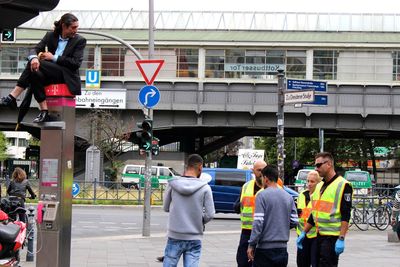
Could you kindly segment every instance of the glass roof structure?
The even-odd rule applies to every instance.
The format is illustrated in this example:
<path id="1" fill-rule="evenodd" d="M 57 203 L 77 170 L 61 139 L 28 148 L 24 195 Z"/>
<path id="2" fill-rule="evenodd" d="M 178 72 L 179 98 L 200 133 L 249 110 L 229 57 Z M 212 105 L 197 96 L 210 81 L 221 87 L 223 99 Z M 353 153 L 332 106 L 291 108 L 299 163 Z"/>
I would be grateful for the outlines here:
<path id="1" fill-rule="evenodd" d="M 378 14 L 366 13 L 362 14 L 348 13 L 327 13 L 263 12 L 226 12 L 204 11 L 154 11 L 155 28 L 166 30 L 232 30 L 255 31 L 308 31 L 341 32 L 398 32 L 400 29 L 400 14 Z M 47 29 L 52 27 L 54 22 L 60 18 L 63 13 L 70 12 L 76 15 L 79 19 L 81 29 L 148 29 L 148 11 L 137 11 L 133 10 L 121 11 L 78 11 L 80 10 L 70 11 L 56 10 L 48 12 L 41 12 L 40 15 L 22 25 L 22 27 L 42 28 Z"/>

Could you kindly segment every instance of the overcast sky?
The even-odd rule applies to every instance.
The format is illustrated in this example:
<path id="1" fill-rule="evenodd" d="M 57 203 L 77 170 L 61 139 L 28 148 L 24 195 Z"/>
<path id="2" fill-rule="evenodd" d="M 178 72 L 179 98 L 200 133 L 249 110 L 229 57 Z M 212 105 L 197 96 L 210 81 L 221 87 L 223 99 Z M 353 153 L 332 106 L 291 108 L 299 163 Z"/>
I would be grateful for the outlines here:
<path id="1" fill-rule="evenodd" d="M 400 0 L 365 0 L 363 1 L 357 0 L 277 0 L 273 1 L 269 0 L 154 0 L 154 10 L 195 11 L 199 10 L 206 11 L 258 11 L 262 12 L 279 11 L 285 11 L 292 12 L 296 11 L 307 12 L 334 12 L 357 13 L 400 13 Z M 61 0 L 56 9 L 63 10 L 129 10 L 132 8 L 136 10 L 148 10 L 149 0 Z"/>

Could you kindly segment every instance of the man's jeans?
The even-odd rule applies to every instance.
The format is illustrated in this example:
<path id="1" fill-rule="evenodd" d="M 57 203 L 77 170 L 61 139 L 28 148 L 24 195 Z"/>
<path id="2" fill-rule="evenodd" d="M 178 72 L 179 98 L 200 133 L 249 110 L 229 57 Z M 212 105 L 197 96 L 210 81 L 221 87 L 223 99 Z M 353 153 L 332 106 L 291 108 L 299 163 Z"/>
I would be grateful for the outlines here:
<path id="1" fill-rule="evenodd" d="M 201 240 L 180 240 L 168 238 L 167 244 L 165 249 L 164 256 L 163 267 L 175 267 L 178 263 L 181 256 L 183 253 L 183 267 L 195 267 L 199 266 L 200 257 L 201 253 Z"/>

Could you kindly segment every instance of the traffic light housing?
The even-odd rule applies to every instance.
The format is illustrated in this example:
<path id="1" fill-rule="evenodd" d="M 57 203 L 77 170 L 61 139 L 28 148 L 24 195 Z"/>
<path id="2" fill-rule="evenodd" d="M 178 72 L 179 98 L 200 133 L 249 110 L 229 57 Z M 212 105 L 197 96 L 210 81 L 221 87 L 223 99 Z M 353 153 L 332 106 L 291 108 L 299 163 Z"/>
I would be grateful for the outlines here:
<path id="1" fill-rule="evenodd" d="M 149 119 L 146 119 L 142 122 L 137 123 L 138 128 L 143 129 L 135 134 L 138 140 L 138 144 L 140 149 L 143 149 L 147 151 L 150 151 L 152 146 L 152 140 L 153 138 L 152 133 L 153 121 Z"/>
<path id="2" fill-rule="evenodd" d="M 159 139 L 155 137 L 153 137 L 151 148 L 151 151 L 152 155 L 156 156 L 159 155 L 160 150 L 159 143 Z"/>
<path id="3" fill-rule="evenodd" d="M 1 43 L 15 43 L 16 39 L 16 33 L 15 28 L 13 29 L 3 29 L 1 32 Z"/>

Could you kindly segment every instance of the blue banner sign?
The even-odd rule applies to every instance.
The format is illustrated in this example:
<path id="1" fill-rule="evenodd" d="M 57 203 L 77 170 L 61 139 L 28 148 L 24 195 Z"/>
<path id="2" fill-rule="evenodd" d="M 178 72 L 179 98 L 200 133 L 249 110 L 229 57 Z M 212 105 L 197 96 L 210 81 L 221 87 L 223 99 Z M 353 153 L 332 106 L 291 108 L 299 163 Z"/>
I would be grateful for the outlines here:
<path id="1" fill-rule="evenodd" d="M 326 95 L 315 95 L 314 97 L 314 101 L 312 102 L 302 103 L 304 104 L 321 105 L 328 105 L 328 96 Z"/>
<path id="2" fill-rule="evenodd" d="M 317 92 L 327 92 L 327 82 L 319 81 L 307 80 L 303 80 L 287 79 L 287 89 L 290 90 L 313 90 Z"/>

